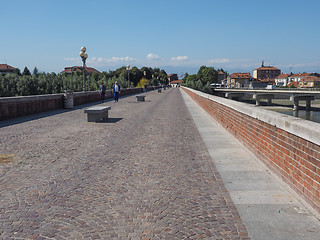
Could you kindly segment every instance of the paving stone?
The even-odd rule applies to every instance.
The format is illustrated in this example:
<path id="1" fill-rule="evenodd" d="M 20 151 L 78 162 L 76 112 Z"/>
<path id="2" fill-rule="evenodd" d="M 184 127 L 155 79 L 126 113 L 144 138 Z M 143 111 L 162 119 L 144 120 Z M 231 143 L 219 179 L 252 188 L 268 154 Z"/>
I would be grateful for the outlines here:
<path id="1" fill-rule="evenodd" d="M 19 239 L 245 239 L 249 239 L 246 229 L 211 159 L 178 89 L 169 89 L 160 95 L 155 92 L 147 92 L 147 101 L 137 103 L 134 96 L 119 99 L 118 103 L 108 102 L 103 104 L 112 107 L 108 121 L 99 123 L 88 123 L 82 109 L 90 105 L 77 107 L 72 110 L 63 110 L 50 113 L 45 117 L 22 118 L 9 124 L 2 124 L 0 136 L 0 154 L 13 154 L 14 160 L 8 163 L 0 165 L 1 202 L 0 207 L 0 239 L 15 239 L 14 233 L 19 231 Z"/>

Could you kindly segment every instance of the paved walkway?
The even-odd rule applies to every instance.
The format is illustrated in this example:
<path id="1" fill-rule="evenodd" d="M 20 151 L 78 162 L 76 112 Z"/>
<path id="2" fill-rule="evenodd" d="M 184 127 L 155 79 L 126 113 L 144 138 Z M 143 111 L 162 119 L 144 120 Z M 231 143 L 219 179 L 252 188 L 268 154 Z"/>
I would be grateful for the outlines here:
<path id="1" fill-rule="evenodd" d="M 155 91 L 147 93 L 146 102 L 136 102 L 135 96 L 120 99 L 119 103 L 107 102 L 103 105 L 110 105 L 112 109 L 109 114 L 110 121 L 102 123 L 87 123 L 84 107 L 68 111 L 58 111 L 17 120 L 1 122 L 0 143 L 0 161 L 4 162 L 0 166 L 0 239 L 229 239 L 249 239 L 246 229 L 214 165 L 185 104 L 179 89 L 170 89 L 159 93 Z"/>
<path id="2" fill-rule="evenodd" d="M 120 99 L 119 103 L 107 102 L 102 105 L 110 105 L 109 121 L 101 123 L 87 123 L 83 111 L 86 106 L 82 106 L 70 111 L 63 110 L 7 121 L 0 122 L 0 239 L 250 239 L 316 239 L 319 235 L 319 221 L 288 192 L 282 192 L 286 189 L 252 157 L 246 150 L 218 125 L 184 93 L 178 89 L 169 89 L 159 94 L 155 91 L 147 93 L 146 102 L 136 102 L 135 95 Z M 228 148 L 224 147 L 227 140 Z"/>

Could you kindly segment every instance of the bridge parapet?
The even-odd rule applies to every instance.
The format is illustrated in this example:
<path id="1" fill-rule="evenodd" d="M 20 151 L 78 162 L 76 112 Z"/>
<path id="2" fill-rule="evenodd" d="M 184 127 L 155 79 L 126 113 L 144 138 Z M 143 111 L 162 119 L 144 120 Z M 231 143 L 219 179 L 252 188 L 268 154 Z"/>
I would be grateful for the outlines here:
<path id="1" fill-rule="evenodd" d="M 313 122 L 260 108 L 255 107 L 247 104 L 207 94 L 191 89 L 183 87 L 182 89 L 188 93 L 192 98 L 218 122 L 227 130 L 237 138 L 249 149 L 273 172 L 278 176 L 320 213 L 320 124 Z"/>

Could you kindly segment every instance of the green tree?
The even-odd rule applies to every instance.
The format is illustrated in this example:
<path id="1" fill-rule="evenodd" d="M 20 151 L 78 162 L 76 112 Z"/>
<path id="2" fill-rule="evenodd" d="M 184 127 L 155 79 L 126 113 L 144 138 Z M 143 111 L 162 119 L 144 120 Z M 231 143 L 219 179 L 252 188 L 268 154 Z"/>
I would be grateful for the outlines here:
<path id="1" fill-rule="evenodd" d="M 23 72 L 22 75 L 28 76 L 32 75 L 31 74 L 28 68 L 26 67 L 25 67 Z"/>
<path id="2" fill-rule="evenodd" d="M 135 85 L 133 86 L 137 86 L 137 85 L 143 76 L 143 71 L 142 71 L 136 67 L 133 67 L 130 72 L 130 82 L 131 82 Z"/>
<path id="3" fill-rule="evenodd" d="M 199 79 L 201 80 L 203 84 L 206 84 L 207 82 L 212 83 L 217 83 L 218 81 L 218 72 L 212 67 L 201 66 L 197 74 Z"/>
<path id="4" fill-rule="evenodd" d="M 37 67 L 35 67 L 33 71 L 33 75 L 37 77 L 38 77 L 39 73 Z"/>

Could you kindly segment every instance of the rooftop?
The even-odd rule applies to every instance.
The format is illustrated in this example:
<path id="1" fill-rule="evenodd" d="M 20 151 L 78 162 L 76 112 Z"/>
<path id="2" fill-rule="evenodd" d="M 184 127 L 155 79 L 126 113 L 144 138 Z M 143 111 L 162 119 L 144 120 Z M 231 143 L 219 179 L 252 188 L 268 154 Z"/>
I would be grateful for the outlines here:
<path id="1" fill-rule="evenodd" d="M 62 73 L 66 72 L 64 73 L 82 72 L 83 71 L 83 67 L 81 66 L 75 66 L 71 67 L 66 67 L 64 71 L 62 71 Z M 85 71 L 86 71 L 91 74 L 91 73 L 95 73 L 99 74 L 102 73 L 97 70 L 93 68 L 89 67 L 85 67 Z"/>
<path id="2" fill-rule="evenodd" d="M 249 73 L 233 73 L 228 76 L 231 78 L 252 78 L 251 74 Z"/>
<path id="3" fill-rule="evenodd" d="M 0 64 L 0 70 L 6 70 L 11 69 L 9 70 L 13 70 L 17 69 L 7 64 Z"/>
<path id="4" fill-rule="evenodd" d="M 320 82 L 320 78 L 315 76 L 306 76 L 308 77 L 304 77 L 304 78 L 299 81 L 301 82 Z"/>
<path id="5" fill-rule="evenodd" d="M 275 78 L 277 79 L 283 79 L 291 76 L 293 74 L 280 74 L 280 75 Z"/>

